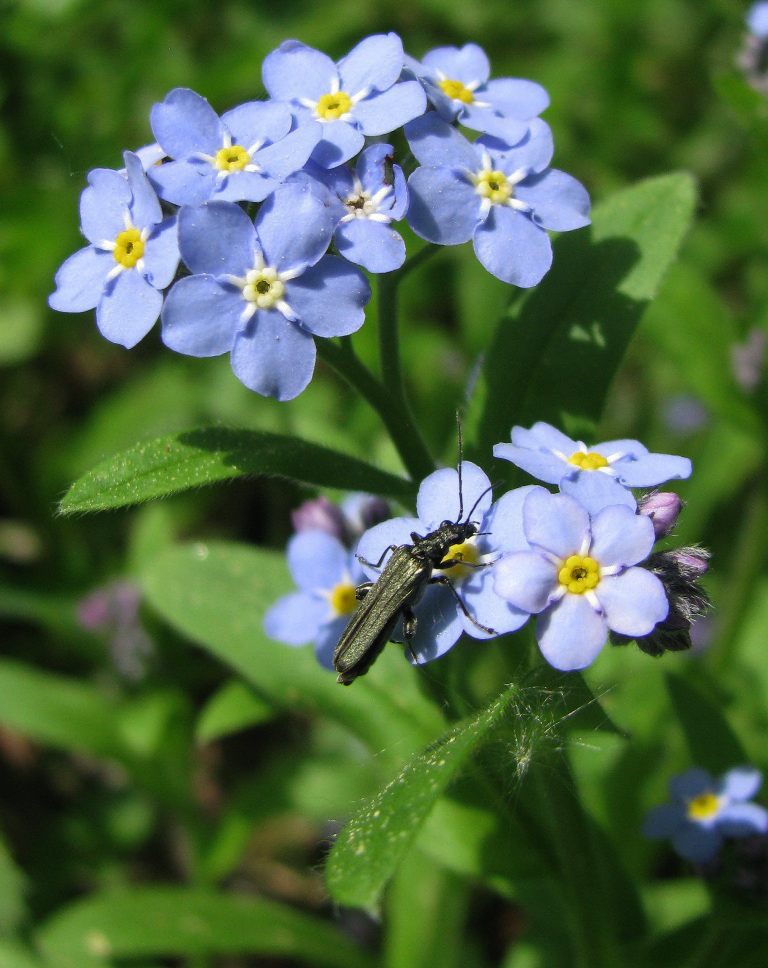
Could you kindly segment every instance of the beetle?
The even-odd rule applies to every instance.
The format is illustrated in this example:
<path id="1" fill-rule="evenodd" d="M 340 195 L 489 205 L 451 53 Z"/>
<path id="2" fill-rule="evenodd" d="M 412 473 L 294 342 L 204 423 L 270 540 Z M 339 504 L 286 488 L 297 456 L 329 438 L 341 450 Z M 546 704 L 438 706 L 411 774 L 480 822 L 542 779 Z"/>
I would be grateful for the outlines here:
<path id="1" fill-rule="evenodd" d="M 471 567 L 485 567 L 481 564 L 472 565 L 459 557 L 445 558 L 452 546 L 463 543 L 478 533 L 479 525 L 471 520 L 472 514 L 487 490 L 478 499 L 464 521 L 460 458 L 458 467 L 459 479 L 459 521 L 444 520 L 437 529 L 424 535 L 411 532 L 412 544 L 392 545 L 385 549 L 377 564 L 358 557 L 363 564 L 378 569 L 389 551 L 393 553 L 375 582 L 364 582 L 356 588 L 356 596 L 360 603 L 341 636 L 334 652 L 333 661 L 339 684 L 350 685 L 357 677 L 366 673 L 390 639 L 398 620 L 402 617 L 404 636 L 408 647 L 418 624 L 413 608 L 429 584 L 440 583 L 449 587 L 465 615 L 482 631 L 495 636 L 496 631 L 479 623 L 471 616 L 448 576 L 434 574 L 435 570 L 445 571 L 459 564 Z M 459 434 L 459 451 L 461 455 L 461 438 Z"/>

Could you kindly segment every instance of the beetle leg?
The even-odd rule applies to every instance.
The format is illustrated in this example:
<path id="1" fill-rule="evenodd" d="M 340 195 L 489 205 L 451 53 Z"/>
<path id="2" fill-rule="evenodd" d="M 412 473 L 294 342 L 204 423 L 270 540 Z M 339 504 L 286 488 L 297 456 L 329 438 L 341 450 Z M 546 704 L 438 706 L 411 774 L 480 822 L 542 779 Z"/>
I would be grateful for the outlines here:
<path id="1" fill-rule="evenodd" d="M 466 605 L 448 577 L 442 576 L 435 576 L 430 579 L 430 583 L 438 583 L 447 586 L 453 594 L 463 613 L 476 627 L 489 634 L 494 635 L 498 634 L 494 629 L 484 626 L 473 618 L 468 611 Z"/>
<path id="2" fill-rule="evenodd" d="M 417 663 L 417 658 L 411 646 L 411 640 L 416 633 L 417 623 L 417 617 L 411 608 L 406 606 L 402 609 L 403 615 L 403 631 L 407 647 L 412 659 Z"/>
<path id="3" fill-rule="evenodd" d="M 357 555 L 357 559 L 364 565 L 374 568 L 380 568 L 388 552 L 394 551 L 399 546 L 392 544 L 385 549 L 377 563 L 370 562 L 361 556 Z"/>
<path id="4" fill-rule="evenodd" d="M 359 583 L 355 590 L 355 597 L 357 601 L 362 601 L 366 596 L 372 587 L 374 583 L 370 581 Z"/>

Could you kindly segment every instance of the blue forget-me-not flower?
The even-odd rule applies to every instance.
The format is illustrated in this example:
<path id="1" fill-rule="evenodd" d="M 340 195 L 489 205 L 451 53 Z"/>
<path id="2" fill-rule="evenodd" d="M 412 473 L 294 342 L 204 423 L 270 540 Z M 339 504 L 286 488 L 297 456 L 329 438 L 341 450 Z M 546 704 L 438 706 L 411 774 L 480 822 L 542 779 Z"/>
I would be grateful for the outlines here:
<path id="1" fill-rule="evenodd" d="M 546 229 L 565 231 L 588 225 L 589 198 L 582 184 L 567 174 L 547 167 L 551 157 L 551 134 L 546 123 L 534 118 L 524 139 L 514 148 L 484 135 L 473 144 L 434 111 L 405 126 L 409 144 L 420 165 L 408 180 L 410 199 L 407 221 L 416 233 L 431 242 L 453 246 L 472 240 L 477 257 L 490 273 L 506 282 L 525 288 L 536 285 L 550 268 L 553 253 Z"/>
<path id="2" fill-rule="evenodd" d="M 325 255 L 332 231 L 332 221 L 323 203 L 302 186 L 284 186 L 275 191 L 261 206 L 254 222 L 234 203 L 213 201 L 198 207 L 182 207 L 179 216 L 179 240 L 182 257 L 193 274 L 178 281 L 168 295 L 162 314 L 162 339 L 168 347 L 189 356 L 208 357 L 230 352 L 233 371 L 248 388 L 283 401 L 295 397 L 309 384 L 317 357 L 313 338 L 353 334 L 364 322 L 364 308 L 370 297 L 370 286 L 360 271 L 339 257 Z"/>
<path id="3" fill-rule="evenodd" d="M 159 201 L 144 172 L 141 160 L 133 152 L 124 152 L 125 173 L 107 169 L 94 169 L 88 176 L 89 186 L 80 194 L 80 229 L 90 244 L 67 259 L 56 274 L 56 290 L 48 297 L 51 308 L 65 312 L 80 312 L 95 308 L 98 329 L 109 340 L 131 349 L 147 334 L 160 314 L 163 298 L 162 290 L 170 284 L 177 269 L 179 253 L 175 215 L 164 219 Z"/>
<path id="4" fill-rule="evenodd" d="M 669 607 L 663 584 L 655 575 L 637 565 L 648 557 L 656 538 L 651 520 L 623 505 L 608 506 L 593 516 L 569 494 L 554 494 L 533 485 L 522 507 L 522 532 L 530 548 L 504 555 L 493 567 L 494 591 L 515 608 L 537 616 L 536 635 L 543 656 L 558 670 L 586 668 L 596 657 L 611 631 L 632 637 L 646 635 L 667 616 Z"/>
<path id="5" fill-rule="evenodd" d="M 758 770 L 748 766 L 738 766 L 716 779 L 702 768 L 694 767 L 672 778 L 669 784 L 671 803 L 652 808 L 646 816 L 643 828 L 644 836 L 653 839 L 670 839 L 674 850 L 685 859 L 699 863 L 713 859 L 726 837 L 743 837 L 768 832 L 768 811 L 750 801 L 760 788 L 763 776 Z"/>

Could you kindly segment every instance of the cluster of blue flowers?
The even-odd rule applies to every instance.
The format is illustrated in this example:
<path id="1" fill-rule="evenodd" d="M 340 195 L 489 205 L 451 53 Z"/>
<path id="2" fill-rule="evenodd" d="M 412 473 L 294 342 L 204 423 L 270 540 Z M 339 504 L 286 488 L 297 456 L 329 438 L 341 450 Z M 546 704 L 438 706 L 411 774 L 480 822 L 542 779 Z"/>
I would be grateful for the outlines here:
<path id="1" fill-rule="evenodd" d="M 533 287 L 548 270 L 553 255 L 546 229 L 564 231 L 588 224 L 589 197 L 574 178 L 548 167 L 553 153 L 551 130 L 538 116 L 549 100 L 541 85 L 521 79 L 491 79 L 488 59 L 477 45 L 434 49 L 419 62 L 407 56 L 397 34 L 368 36 L 339 62 L 295 40 L 287 41 L 265 58 L 261 75 L 270 99 L 245 103 L 219 117 L 205 99 L 190 89 L 177 88 L 151 110 L 150 121 L 156 144 L 124 155 L 124 170 L 93 169 L 80 201 L 81 230 L 89 243 L 61 266 L 49 304 L 64 313 L 95 309 L 98 328 L 106 338 L 130 349 L 161 319 L 163 343 L 178 352 L 200 358 L 230 353 L 233 372 L 249 389 L 284 401 L 298 395 L 311 380 L 316 356 L 315 337 L 345 337 L 361 327 L 371 288 L 359 265 L 373 274 L 397 270 L 406 259 L 405 241 L 392 225 L 405 219 L 417 235 L 435 244 L 454 245 L 472 240 L 479 260 L 491 273 L 516 286 Z M 402 128 L 418 165 L 408 178 L 382 137 Z M 458 127 L 481 133 L 474 142 L 466 139 Z"/>
<path id="2" fill-rule="evenodd" d="M 357 603 L 353 592 L 362 568 L 367 578 L 375 582 L 393 546 L 412 544 L 411 534 L 433 532 L 443 520 L 457 521 L 460 507 L 471 509 L 478 533 L 447 553 L 446 560 L 458 562 L 442 571 L 452 585 L 430 584 L 415 608 L 417 625 L 407 653 L 421 663 L 443 656 L 464 632 L 479 640 L 515 631 L 536 614 L 536 636 L 545 659 L 561 671 L 589 666 L 611 635 L 655 642 L 668 621 L 676 633 L 694 610 L 681 603 L 706 567 L 706 556 L 693 549 L 652 554 L 655 542 L 671 532 L 682 505 L 675 493 L 645 494 L 639 506 L 631 487 L 654 487 L 666 481 L 690 477 L 691 465 L 687 458 L 651 453 L 636 440 L 617 440 L 598 444 L 590 449 L 547 424 L 539 422 L 530 429 L 514 427 L 511 444 L 497 444 L 494 455 L 511 461 L 544 482 L 559 486 L 556 494 L 537 484 L 516 488 L 493 500 L 491 482 L 480 467 L 465 460 L 461 466 L 461 495 L 458 470 L 438 469 L 421 483 L 417 498 L 417 516 L 386 519 L 362 533 L 354 555 L 337 551 L 331 568 L 322 542 L 302 544 L 303 558 L 296 557 L 296 537 L 289 548 L 289 561 L 300 595 L 312 600 L 319 624 L 296 629 L 292 614 L 293 595 L 279 601 L 267 615 L 267 634 L 291 645 L 314 641 L 322 662 L 328 667 L 333 647 Z M 671 646 L 657 646 L 654 655 Z M 381 562 L 379 569 L 367 562 Z"/>

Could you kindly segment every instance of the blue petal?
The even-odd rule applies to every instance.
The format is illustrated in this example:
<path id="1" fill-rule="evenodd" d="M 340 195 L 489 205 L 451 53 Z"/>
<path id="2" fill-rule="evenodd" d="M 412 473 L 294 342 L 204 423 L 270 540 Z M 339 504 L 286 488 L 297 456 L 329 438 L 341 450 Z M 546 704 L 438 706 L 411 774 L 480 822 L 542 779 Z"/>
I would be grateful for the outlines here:
<path id="1" fill-rule="evenodd" d="M 552 454 L 517 446 L 513 444 L 500 443 L 493 446 L 493 453 L 496 458 L 508 460 L 536 478 L 550 484 L 557 484 L 567 472 L 568 467 L 564 461 Z"/>
<path id="2" fill-rule="evenodd" d="M 558 567 L 537 551 L 521 551 L 503 555 L 493 566 L 494 588 L 496 594 L 516 608 L 529 613 L 540 613 L 547 605 L 558 584 Z"/>
<path id="3" fill-rule="evenodd" d="M 366 148 L 361 153 L 356 165 L 356 173 L 364 189 L 373 194 L 385 184 L 389 184 L 388 175 L 388 166 L 391 162 L 394 150 L 391 145 L 384 143 L 373 143 Z"/>
<path id="4" fill-rule="evenodd" d="M 578 443 L 561 432 L 553 426 L 543 421 L 538 421 L 529 430 L 515 425 L 512 432 L 512 441 L 515 445 L 537 448 L 545 448 L 551 450 L 558 450 L 568 457 L 578 449 Z"/>
<path id="5" fill-rule="evenodd" d="M 648 516 L 636 514 L 631 508 L 623 505 L 604 507 L 591 520 L 592 539 L 589 554 L 599 562 L 603 567 L 615 565 L 628 566 L 635 565 L 647 558 L 651 551 L 656 540 L 652 522 Z"/>
<path id="6" fill-rule="evenodd" d="M 162 312 L 162 341 L 171 349 L 186 355 L 200 358 L 221 355 L 232 348 L 237 331 L 241 328 L 241 317 L 245 304 L 239 291 L 231 287 L 221 285 L 210 275 L 194 275 L 179 280 L 168 293 Z"/>
<path id="7" fill-rule="evenodd" d="M 363 90 L 387 90 L 397 81 L 402 71 L 404 56 L 402 42 L 399 36 L 393 33 L 368 36 L 354 47 L 347 56 L 339 62 L 338 67 L 342 90 L 352 96 Z"/>
<path id="8" fill-rule="evenodd" d="M 689 861 L 698 863 L 705 862 L 713 858 L 717 852 L 722 842 L 722 836 L 714 829 L 707 829 L 691 823 L 672 836 L 672 846 L 678 854 Z"/>
<path id="9" fill-rule="evenodd" d="M 231 356 L 231 365 L 236 376 L 250 389 L 265 396 L 270 396 L 282 401 L 295 398 L 310 382 L 314 369 L 316 354 L 314 340 L 296 326 L 290 323 L 276 310 L 257 311 L 248 329 L 237 334 Z"/>
<path id="10" fill-rule="evenodd" d="M 507 145 L 515 145 L 525 137 L 528 131 L 528 122 L 514 118 L 502 117 L 490 108 L 482 107 L 473 104 L 465 107 L 459 111 L 459 122 L 466 127 L 483 132 L 500 139 Z"/>
<path id="11" fill-rule="evenodd" d="M 672 798 L 683 803 L 702 794 L 714 792 L 716 787 L 715 781 L 711 774 L 698 767 L 693 767 L 672 778 L 669 782 L 669 790 Z"/>
<path id="12" fill-rule="evenodd" d="M 285 298 L 289 306 L 298 314 L 302 327 L 317 336 L 325 337 L 350 335 L 361 327 L 365 319 L 364 308 L 371 296 L 370 286 L 361 272 L 338 257 L 325 255 L 317 265 L 308 269 L 300 276 L 286 284 Z"/>
<path id="13" fill-rule="evenodd" d="M 527 485 L 507 492 L 499 500 L 494 503 L 483 522 L 482 530 L 490 532 L 489 536 L 481 542 L 484 552 L 486 548 L 501 552 L 523 551 L 529 548 L 523 529 L 523 506 L 526 498 L 537 485 Z"/>
<path id="14" fill-rule="evenodd" d="M 564 671 L 583 669 L 592 663 L 605 643 L 607 636 L 607 627 L 604 618 L 595 611 L 583 595 L 566 594 L 560 601 L 542 612 L 537 620 L 536 635 L 542 655 L 554 668 Z"/>
<path id="15" fill-rule="evenodd" d="M 314 121 L 303 125 L 285 136 L 280 141 L 257 152 L 254 160 L 272 177 L 281 181 L 304 166 L 323 135 L 323 125 Z"/>
<path id="16" fill-rule="evenodd" d="M 218 117 L 206 99 L 188 88 L 177 88 L 169 92 L 163 102 L 153 105 L 150 114 L 150 122 L 155 139 L 170 157 L 180 160 L 185 159 L 194 153 L 203 153 L 214 155 L 222 147 L 225 130 Z"/>
<path id="17" fill-rule="evenodd" d="M 363 219 L 353 219 L 339 225 L 335 233 L 334 238 L 338 251 L 349 261 L 362 266 L 371 273 L 389 272 L 397 269 L 404 263 L 406 256 L 405 244 L 400 234 L 385 223 Z"/>
<path id="18" fill-rule="evenodd" d="M 212 197 L 217 201 L 246 201 L 259 202 L 263 200 L 279 186 L 280 182 L 260 172 L 239 171 L 226 174 L 225 178 L 218 180 Z"/>
<path id="19" fill-rule="evenodd" d="M 272 101 L 251 101 L 240 105 L 225 113 L 221 119 L 231 134 L 233 144 L 239 145 L 249 151 L 255 143 L 275 142 L 283 138 L 291 130 L 292 116 L 286 105 Z"/>
<path id="20" fill-rule="evenodd" d="M 554 149 L 552 133 L 548 124 L 539 118 L 535 118 L 527 122 L 527 133 L 523 139 L 511 145 L 498 138 L 484 135 L 476 140 L 475 145 L 486 147 L 495 158 L 502 156 L 499 162 L 506 174 L 510 174 L 520 168 L 526 168 L 533 172 L 540 172 L 550 164 Z"/>
<path id="21" fill-rule="evenodd" d="M 300 590 L 307 592 L 318 590 L 330 590 L 346 577 L 348 554 L 345 548 L 339 540 L 328 533 L 316 530 L 307 530 L 294 535 L 289 541 L 287 549 L 287 559 L 290 572 L 295 583 Z"/>
<path id="22" fill-rule="evenodd" d="M 360 125 L 365 135 L 371 137 L 389 133 L 421 115 L 425 112 L 427 104 L 424 90 L 417 81 L 403 81 L 394 85 L 384 92 L 361 100 L 353 109 L 353 116 Z"/>
<path id="23" fill-rule="evenodd" d="M 334 671 L 333 658 L 335 650 L 342 633 L 348 624 L 351 616 L 340 616 L 321 626 L 316 635 L 314 645 L 317 659 L 320 665 L 330 671 Z"/>
<path id="24" fill-rule="evenodd" d="M 149 227 L 160 222 L 162 218 L 162 210 L 156 193 L 148 180 L 141 162 L 136 154 L 126 151 L 124 154 L 127 176 L 132 195 L 130 208 L 134 226 L 141 228 Z"/>
<path id="25" fill-rule="evenodd" d="M 147 177 L 161 198 L 176 205 L 201 205 L 210 198 L 216 185 L 216 172 L 210 164 L 192 163 L 184 161 L 171 161 L 148 170 Z"/>
<path id="26" fill-rule="evenodd" d="M 315 101 L 330 91 L 333 84 L 338 78 L 338 72 L 335 64 L 328 56 L 295 40 L 287 40 L 265 58 L 262 68 L 262 76 L 265 87 L 271 97 L 277 100 L 305 97 Z"/>
<path id="27" fill-rule="evenodd" d="M 648 450 L 643 444 L 636 440 L 632 439 L 619 439 L 599 443 L 591 446 L 590 450 L 594 451 L 608 458 L 617 458 L 619 457 L 636 459 L 644 455 L 648 454 Z"/>
<path id="28" fill-rule="evenodd" d="M 97 328 L 110 341 L 132 349 L 150 330 L 160 314 L 163 301 L 162 294 L 157 290 L 135 269 L 122 271 L 108 286 L 97 305 L 96 318 Z"/>
<path id="29" fill-rule="evenodd" d="M 218 276 L 228 274 L 242 276 L 253 267 L 256 244 L 256 235 L 253 224 L 241 208 L 230 202 L 212 201 L 198 207 L 181 207 L 178 217 L 178 231 L 180 251 L 185 263 L 192 273 L 207 273 Z"/>
<path id="30" fill-rule="evenodd" d="M 411 649 L 406 651 L 406 656 L 413 661 L 411 651 L 416 657 L 416 661 L 420 664 L 436 659 L 447 652 L 458 640 L 462 632 L 462 624 L 460 618 L 460 609 L 452 592 L 446 587 L 439 585 L 431 585 L 426 590 L 423 598 L 416 608 L 417 625 L 415 634 L 411 642 Z"/>
<path id="31" fill-rule="evenodd" d="M 464 460 L 461 465 L 462 476 L 460 492 L 458 470 L 451 468 L 443 468 L 432 473 L 421 482 L 417 497 L 417 513 L 425 528 L 430 531 L 434 530 L 445 520 L 456 522 L 469 520 L 470 512 L 472 521 L 480 521 L 492 505 L 492 497 L 490 481 L 484 471 L 474 463 Z"/>
<path id="32" fill-rule="evenodd" d="M 756 804 L 742 802 L 725 806 L 718 815 L 717 822 L 717 827 L 724 835 L 738 837 L 768 833 L 768 811 Z"/>
<path id="33" fill-rule="evenodd" d="M 506 207 L 493 205 L 487 219 L 476 228 L 473 238 L 474 250 L 479 260 L 489 272 L 503 281 L 524 288 L 529 288 L 537 284 L 550 268 L 552 261 L 551 245 L 546 232 L 525 215 Z"/>
<path id="34" fill-rule="evenodd" d="M 566 173 L 553 169 L 548 169 L 521 182 L 516 187 L 516 196 L 531 206 L 538 222 L 547 230 L 566 231 L 577 229 L 589 224 L 590 201 L 588 193 L 581 183 Z"/>
<path id="35" fill-rule="evenodd" d="M 144 258 L 147 276 L 154 287 L 158 289 L 165 289 L 172 282 L 178 266 L 179 258 L 179 252 L 177 222 L 176 216 L 170 216 L 157 225 L 145 241 Z"/>
<path id="36" fill-rule="evenodd" d="M 365 139 L 363 133 L 355 126 L 345 121 L 337 120 L 322 123 L 322 138 L 313 151 L 311 157 L 312 161 L 324 168 L 332 168 L 347 161 L 359 152 L 363 147 Z"/>
<path id="37" fill-rule="evenodd" d="M 103 241 L 113 241 L 125 228 L 125 214 L 128 213 L 131 196 L 130 189 L 125 178 L 117 172 L 109 169 L 95 169 L 88 174 L 90 185 L 80 195 L 80 225 L 82 233 L 88 241 L 97 244 Z"/>
<path id="38" fill-rule="evenodd" d="M 647 454 L 633 461 L 618 460 L 613 466 L 620 481 L 624 484 L 631 487 L 651 487 L 673 479 L 686 479 L 691 476 L 692 468 L 691 461 L 686 458 L 663 454 Z"/>
<path id="39" fill-rule="evenodd" d="M 65 312 L 81 312 L 95 308 L 100 299 L 106 283 L 107 275 L 116 265 L 112 252 L 96 249 L 91 245 L 76 252 L 64 262 L 57 272 L 55 278 L 56 289 L 48 298 L 48 305 L 55 310 Z"/>
<path id="40" fill-rule="evenodd" d="M 460 81 L 465 85 L 475 82 L 482 84 L 486 82 L 490 73 L 490 65 L 486 54 L 477 44 L 469 43 L 460 48 L 453 46 L 446 46 L 433 49 L 426 54 L 423 59 L 423 64 L 434 71 L 440 71 L 447 79 Z"/>
<path id="41" fill-rule="evenodd" d="M 632 493 L 611 476 L 602 472 L 577 469 L 570 471 L 564 465 L 564 472 L 569 475 L 560 480 L 559 486 L 561 491 L 573 497 L 587 509 L 591 515 L 595 515 L 604 508 L 613 505 L 623 505 L 633 511 L 637 509 L 637 503 Z"/>
<path id="42" fill-rule="evenodd" d="M 642 830 L 644 836 L 651 839 L 666 839 L 672 837 L 674 833 L 686 823 L 686 813 L 684 808 L 679 805 L 665 804 L 651 809 L 646 815 Z"/>
<path id="43" fill-rule="evenodd" d="M 564 494 L 551 494 L 540 488 L 535 488 L 525 499 L 523 510 L 523 524 L 526 537 L 529 542 L 563 559 L 579 551 L 589 534 L 589 515 L 574 499 Z"/>
<path id="44" fill-rule="evenodd" d="M 488 628 L 493 629 L 496 634 L 506 634 L 517 630 L 529 619 L 530 613 L 525 610 L 518 609 L 502 599 L 494 590 L 494 579 L 491 567 L 476 569 L 456 590 L 464 602 L 472 619 Z M 481 629 L 469 618 L 460 611 L 459 617 L 465 632 L 477 639 L 485 639 L 493 637 Z"/>
<path id="45" fill-rule="evenodd" d="M 489 101 L 493 107 L 508 116 L 525 120 L 534 118 L 547 108 L 550 102 L 548 93 L 540 84 L 526 79 L 505 78 L 491 79 L 483 89 L 480 99 Z"/>
<path id="46" fill-rule="evenodd" d="M 371 567 L 379 561 L 389 546 L 412 545 L 411 533 L 415 532 L 419 533 L 423 530 L 421 522 L 416 518 L 398 517 L 382 522 L 365 532 L 358 543 L 355 554 L 360 558 L 364 559 L 371 565 L 362 564 L 365 574 L 373 581 L 377 580 L 390 554 L 385 556 L 378 568 Z"/>
<path id="47" fill-rule="evenodd" d="M 462 244 L 472 237 L 480 217 L 481 201 L 474 188 L 461 174 L 451 169 L 422 167 L 413 172 L 408 182 L 410 202 L 406 220 L 416 234 L 428 241 L 449 245 Z"/>
<path id="48" fill-rule="evenodd" d="M 297 646 L 305 645 L 314 640 L 323 624 L 327 621 L 330 611 L 329 603 L 305 592 L 299 592 L 283 596 L 269 608 L 264 617 L 264 631 L 270 637 L 286 645 Z"/>
<path id="49" fill-rule="evenodd" d="M 268 265 L 283 270 L 314 265 L 324 255 L 332 236 L 332 221 L 324 204 L 313 194 L 302 187 L 290 185 L 279 188 L 264 203 L 258 213 L 255 223 L 264 256 Z"/>
<path id="50" fill-rule="evenodd" d="M 745 801 L 751 799 L 758 791 L 762 783 L 762 774 L 758 769 L 747 766 L 739 766 L 727 771 L 721 779 L 720 792 L 732 801 Z"/>
<path id="51" fill-rule="evenodd" d="M 481 168 L 481 154 L 470 142 L 453 127 L 432 111 L 409 123 L 404 130 L 412 152 L 421 165 L 427 166 L 448 167 L 475 172 Z"/>
<path id="52" fill-rule="evenodd" d="M 605 614 L 608 627 L 618 633 L 631 636 L 641 636 L 649 634 L 658 622 L 662 621 L 667 617 L 669 606 L 663 584 L 655 575 L 640 567 L 633 567 L 618 575 L 602 577 L 595 590 L 595 594 Z"/>

